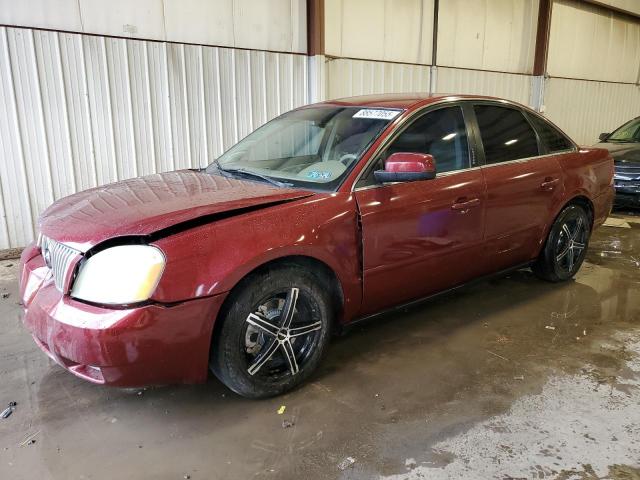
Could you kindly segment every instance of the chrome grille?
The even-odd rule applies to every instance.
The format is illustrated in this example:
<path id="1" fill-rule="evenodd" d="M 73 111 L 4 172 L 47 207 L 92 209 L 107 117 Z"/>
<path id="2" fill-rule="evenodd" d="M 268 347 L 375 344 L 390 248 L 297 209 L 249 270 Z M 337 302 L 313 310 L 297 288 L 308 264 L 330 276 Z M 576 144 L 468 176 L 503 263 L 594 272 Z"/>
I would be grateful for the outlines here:
<path id="1" fill-rule="evenodd" d="M 617 162 L 615 165 L 615 176 L 617 180 L 630 181 L 640 181 L 640 164 L 634 163 L 628 163 Z"/>
<path id="2" fill-rule="evenodd" d="M 80 252 L 45 236 L 41 236 L 39 242 L 42 254 L 48 267 L 51 269 L 52 274 L 57 289 L 64 293 L 64 286 L 66 275 L 71 264 L 74 259 Z"/>
<path id="3" fill-rule="evenodd" d="M 640 188 L 640 180 L 622 180 L 616 179 L 615 181 L 615 185 L 617 186 L 629 188 Z"/>

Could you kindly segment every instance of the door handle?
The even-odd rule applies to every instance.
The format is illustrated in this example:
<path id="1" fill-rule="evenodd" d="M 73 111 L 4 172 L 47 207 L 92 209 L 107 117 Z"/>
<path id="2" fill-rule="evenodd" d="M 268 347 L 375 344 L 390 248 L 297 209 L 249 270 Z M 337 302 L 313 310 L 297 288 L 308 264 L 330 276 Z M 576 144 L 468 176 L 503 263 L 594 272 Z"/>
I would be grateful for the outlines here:
<path id="1" fill-rule="evenodd" d="M 553 190 L 558 183 L 559 183 L 559 178 L 554 178 L 548 177 L 541 183 L 540 187 L 542 190 L 549 191 Z"/>
<path id="2" fill-rule="evenodd" d="M 461 199 L 457 200 L 456 202 L 452 204 L 451 209 L 464 212 L 469 209 L 477 206 L 481 203 L 479 198 L 473 198 L 469 200 Z"/>

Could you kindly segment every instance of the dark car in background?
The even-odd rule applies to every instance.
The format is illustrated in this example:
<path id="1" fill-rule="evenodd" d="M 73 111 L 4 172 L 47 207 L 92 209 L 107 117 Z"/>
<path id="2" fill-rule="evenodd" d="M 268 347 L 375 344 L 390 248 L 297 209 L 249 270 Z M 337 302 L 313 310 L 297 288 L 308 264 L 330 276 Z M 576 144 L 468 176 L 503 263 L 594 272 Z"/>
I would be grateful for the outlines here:
<path id="1" fill-rule="evenodd" d="M 602 133 L 599 138 L 600 142 L 594 146 L 608 149 L 614 159 L 615 171 L 614 175 L 616 194 L 615 201 L 616 205 L 624 207 L 640 207 L 640 116 L 629 121 L 611 133 Z"/>

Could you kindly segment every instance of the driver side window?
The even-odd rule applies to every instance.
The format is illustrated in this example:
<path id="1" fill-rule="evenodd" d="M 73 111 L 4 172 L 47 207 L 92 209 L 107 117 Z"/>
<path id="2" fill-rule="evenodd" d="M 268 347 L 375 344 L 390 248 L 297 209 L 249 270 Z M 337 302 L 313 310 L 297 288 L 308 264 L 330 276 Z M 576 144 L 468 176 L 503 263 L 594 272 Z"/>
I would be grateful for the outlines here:
<path id="1" fill-rule="evenodd" d="M 384 168 L 384 162 L 391 154 L 401 152 L 422 153 L 432 155 L 435 160 L 437 174 L 441 173 L 469 168 L 471 163 L 466 129 L 461 106 L 452 106 L 438 109 L 425 114 L 415 120 L 401 133 L 397 136 L 375 163 L 374 167 L 359 181 L 359 186 L 374 184 L 373 171 Z"/>

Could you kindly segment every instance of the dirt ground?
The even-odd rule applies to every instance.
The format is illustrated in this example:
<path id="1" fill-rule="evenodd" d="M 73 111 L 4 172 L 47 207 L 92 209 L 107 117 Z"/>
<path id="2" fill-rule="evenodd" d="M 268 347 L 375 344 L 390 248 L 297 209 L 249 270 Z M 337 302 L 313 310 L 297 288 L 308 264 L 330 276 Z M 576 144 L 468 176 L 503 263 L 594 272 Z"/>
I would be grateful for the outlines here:
<path id="1" fill-rule="evenodd" d="M 0 411 L 12 400 L 18 403 L 15 413 L 0 422 L 0 479 L 302 479 L 559 479 L 563 480 L 640 479 L 640 217 L 618 214 L 594 234 L 586 262 L 574 281 L 559 285 L 540 282 L 528 271 L 520 271 L 358 327 L 333 341 L 324 364 L 312 381 L 291 394 L 265 401 L 249 401 L 233 395 L 213 377 L 205 385 L 123 390 L 91 385 L 62 370 L 39 351 L 23 327 L 17 291 L 17 261 L 0 261 L 0 294 L 0 329 Z"/>

